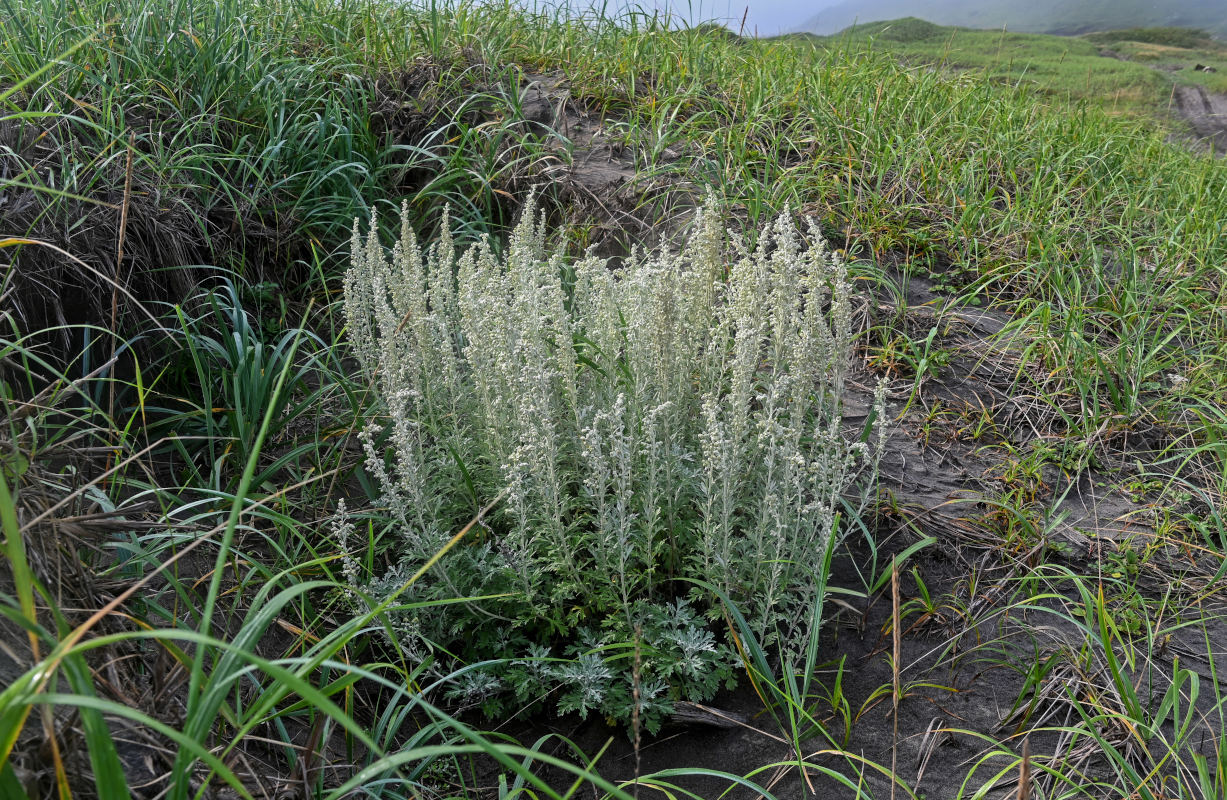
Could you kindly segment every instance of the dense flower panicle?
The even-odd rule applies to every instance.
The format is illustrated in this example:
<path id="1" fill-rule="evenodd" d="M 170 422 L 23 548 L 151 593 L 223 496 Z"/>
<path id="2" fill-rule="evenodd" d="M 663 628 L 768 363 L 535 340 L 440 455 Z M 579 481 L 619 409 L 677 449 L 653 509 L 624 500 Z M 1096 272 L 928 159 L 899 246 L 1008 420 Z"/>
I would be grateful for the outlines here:
<path id="1" fill-rule="evenodd" d="M 374 226 L 365 240 L 354 226 L 351 267 L 345 280 L 345 310 L 351 344 L 378 391 L 386 416 L 361 434 L 367 465 L 400 536 L 399 571 L 423 562 L 482 504 L 505 490 L 508 497 L 469 546 L 453 552 L 417 591 L 499 596 L 480 605 L 492 625 L 531 627 L 530 619 L 545 618 L 554 632 L 613 615 L 632 631 L 646 606 L 677 595 L 673 577 L 702 578 L 735 599 L 767 640 L 791 627 L 819 589 L 812 573 L 835 531 L 840 496 L 873 453 L 840 437 L 839 409 L 851 346 L 851 289 L 845 264 L 828 249 L 812 222 L 803 236 L 786 212 L 764 228 L 753 249 L 723 229 L 718 203 L 709 196 L 680 251 L 650 255 L 635 252 L 619 270 L 590 255 L 570 263 L 547 249 L 545 221 L 531 197 L 502 257 L 484 240 L 458 256 L 447 228 L 424 256 L 402 207 L 402 231 L 389 256 L 379 243 Z M 607 677 L 588 669 L 573 680 L 575 702 L 584 707 L 597 702 Z M 444 639 L 456 622 L 413 618 L 422 637 Z M 879 449 L 886 410 L 877 413 Z M 685 642 L 705 642 L 697 629 Z M 701 647 L 687 658 L 698 665 Z"/>
<path id="2" fill-rule="evenodd" d="M 352 519 L 348 515 L 345 500 L 341 499 L 337 504 L 335 512 L 330 524 L 332 534 L 340 549 L 341 553 L 342 574 L 351 593 L 354 587 L 362 583 L 362 571 L 353 551 L 355 545 L 356 533 Z"/>

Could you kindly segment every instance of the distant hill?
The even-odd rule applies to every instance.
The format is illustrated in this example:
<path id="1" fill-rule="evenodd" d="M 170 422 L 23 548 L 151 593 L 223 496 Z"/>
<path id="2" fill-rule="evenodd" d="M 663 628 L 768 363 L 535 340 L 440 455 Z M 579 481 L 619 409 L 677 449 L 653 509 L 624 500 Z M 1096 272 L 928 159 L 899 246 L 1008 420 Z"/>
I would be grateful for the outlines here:
<path id="1" fill-rule="evenodd" d="M 1011 31 L 1068 34 L 1132 27 L 1187 27 L 1203 29 L 1220 39 L 1227 39 L 1227 0 L 1029 0 L 1023 3 L 1016 0 L 844 0 L 814 15 L 796 30 L 824 35 L 836 33 L 856 24 L 914 16 L 934 23 L 984 29 L 1006 28 Z"/>

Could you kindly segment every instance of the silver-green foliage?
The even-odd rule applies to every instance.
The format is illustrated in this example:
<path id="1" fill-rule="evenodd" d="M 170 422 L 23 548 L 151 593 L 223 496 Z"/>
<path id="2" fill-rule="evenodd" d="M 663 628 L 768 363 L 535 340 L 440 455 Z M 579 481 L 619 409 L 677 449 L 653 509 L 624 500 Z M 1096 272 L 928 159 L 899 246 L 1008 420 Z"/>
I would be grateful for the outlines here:
<path id="1" fill-rule="evenodd" d="M 525 632 L 528 640 L 602 621 L 626 634 L 635 629 L 645 604 L 663 604 L 686 588 L 673 578 L 702 579 L 735 600 L 764 637 L 773 639 L 820 599 L 817 576 L 826 544 L 836 532 L 838 502 L 867 452 L 840 437 L 838 416 L 851 342 L 850 288 L 845 267 L 811 223 L 803 236 L 786 213 L 762 231 L 754 248 L 724 231 L 719 207 L 709 199 L 679 252 L 634 253 L 620 269 L 590 255 L 571 264 L 547 247 L 545 224 L 530 199 L 502 258 L 484 241 L 459 256 L 447 232 L 424 254 L 402 212 L 402 236 L 389 255 L 377 238 L 375 220 L 365 240 L 355 229 L 344 302 L 352 345 L 386 406 L 386 416 L 363 431 L 367 469 L 376 479 L 398 536 L 396 558 L 402 566 L 381 579 L 389 586 L 430 557 L 479 505 L 506 490 L 508 499 L 478 537 L 446 558 L 429 586 L 452 597 L 508 593 L 508 598 L 455 609 L 466 619 L 406 621 L 404 632 L 450 641 L 462 627 L 471 643 L 481 619 Z"/>

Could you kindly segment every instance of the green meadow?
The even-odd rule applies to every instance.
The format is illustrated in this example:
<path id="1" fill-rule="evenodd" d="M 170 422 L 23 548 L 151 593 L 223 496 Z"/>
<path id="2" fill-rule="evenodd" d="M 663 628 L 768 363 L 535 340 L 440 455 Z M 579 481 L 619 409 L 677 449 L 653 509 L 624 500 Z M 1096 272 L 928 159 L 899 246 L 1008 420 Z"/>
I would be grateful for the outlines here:
<path id="1" fill-rule="evenodd" d="M 641 798 L 1221 798 L 1227 790 L 1227 717 L 1217 659 L 1227 642 L 1227 412 L 1227 166 L 1198 146 L 1172 108 L 1180 90 L 1227 90 L 1227 50 L 1196 31 L 1141 29 L 1067 38 L 945 28 L 909 18 L 829 36 L 747 40 L 712 25 L 680 30 L 653 14 L 571 16 L 504 3 L 409 4 L 378 0 L 0 0 L 0 798 Z"/>
<path id="2" fill-rule="evenodd" d="M 1073 104 L 1086 101 L 1115 113 L 1145 116 L 1169 108 L 1173 84 L 1201 84 L 1218 93 L 1227 90 L 1227 47 L 1202 32 L 1176 28 L 1144 28 L 1069 36 L 978 30 L 938 25 L 914 18 L 858 25 L 832 37 L 797 36 L 820 47 L 835 46 L 871 47 L 913 66 L 937 68 L 953 72 L 972 71 L 1006 86 L 1027 86 L 1050 98 Z M 1194 71 L 1197 64 L 1214 67 L 1216 74 Z"/>

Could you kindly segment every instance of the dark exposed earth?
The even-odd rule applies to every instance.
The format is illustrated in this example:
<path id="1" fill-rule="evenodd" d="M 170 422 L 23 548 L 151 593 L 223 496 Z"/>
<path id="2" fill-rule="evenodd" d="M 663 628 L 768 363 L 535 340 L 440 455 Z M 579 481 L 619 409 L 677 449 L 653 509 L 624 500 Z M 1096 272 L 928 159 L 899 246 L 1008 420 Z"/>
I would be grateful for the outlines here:
<path id="1" fill-rule="evenodd" d="M 1227 95 L 1210 92 L 1203 87 L 1195 85 L 1187 86 L 1177 85 L 1174 89 L 1172 109 L 1177 115 L 1189 124 L 1197 144 L 1203 148 L 1211 148 L 1220 157 L 1227 153 Z"/>

